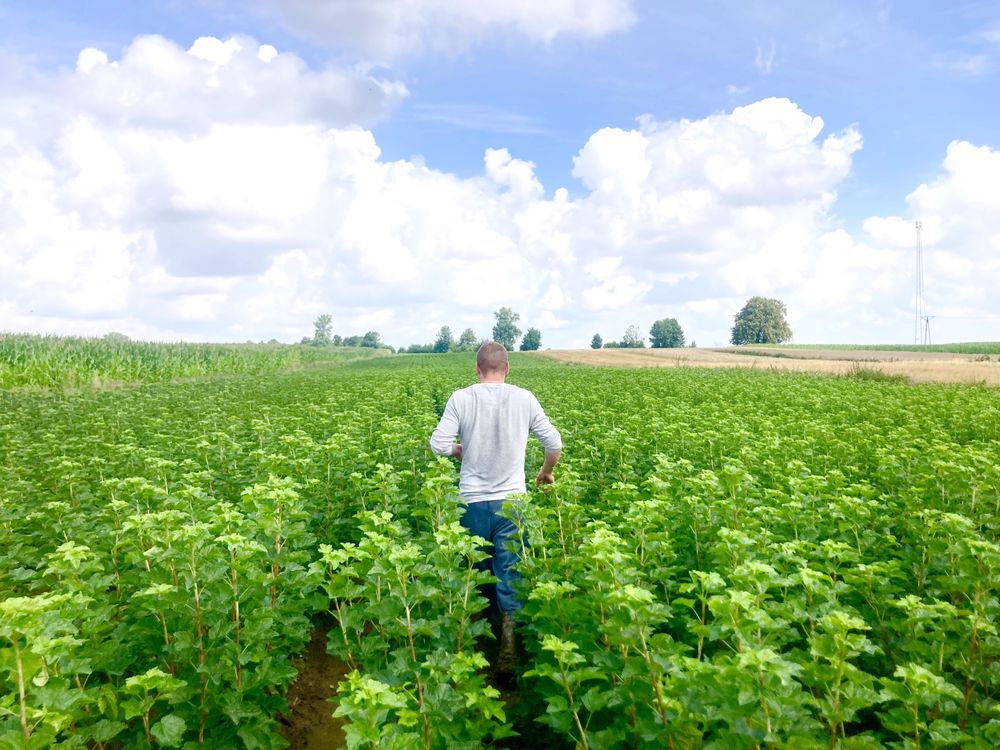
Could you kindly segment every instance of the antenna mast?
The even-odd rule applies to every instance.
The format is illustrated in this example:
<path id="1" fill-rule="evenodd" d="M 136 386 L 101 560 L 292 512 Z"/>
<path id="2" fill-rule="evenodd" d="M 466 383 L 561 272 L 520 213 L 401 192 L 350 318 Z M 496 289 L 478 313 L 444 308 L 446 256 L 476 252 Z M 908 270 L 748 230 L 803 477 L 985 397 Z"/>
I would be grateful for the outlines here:
<path id="1" fill-rule="evenodd" d="M 916 232 L 916 259 L 915 282 L 915 306 L 914 329 L 914 344 L 929 343 L 929 323 L 925 311 L 922 254 L 922 222 L 918 220 L 915 224 Z M 921 321 L 925 322 L 924 341 L 921 340 Z"/>

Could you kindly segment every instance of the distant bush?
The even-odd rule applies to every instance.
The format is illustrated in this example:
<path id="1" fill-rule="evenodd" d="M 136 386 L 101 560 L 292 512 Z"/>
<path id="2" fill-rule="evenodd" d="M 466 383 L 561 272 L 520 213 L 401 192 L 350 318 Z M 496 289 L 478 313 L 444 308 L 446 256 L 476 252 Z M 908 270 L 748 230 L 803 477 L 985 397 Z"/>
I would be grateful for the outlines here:
<path id="1" fill-rule="evenodd" d="M 910 378 L 906 375 L 895 373 L 888 373 L 882 370 L 864 365 L 859 362 L 853 362 L 850 369 L 844 376 L 854 379 L 869 381 L 899 383 L 906 384 L 911 382 Z"/>

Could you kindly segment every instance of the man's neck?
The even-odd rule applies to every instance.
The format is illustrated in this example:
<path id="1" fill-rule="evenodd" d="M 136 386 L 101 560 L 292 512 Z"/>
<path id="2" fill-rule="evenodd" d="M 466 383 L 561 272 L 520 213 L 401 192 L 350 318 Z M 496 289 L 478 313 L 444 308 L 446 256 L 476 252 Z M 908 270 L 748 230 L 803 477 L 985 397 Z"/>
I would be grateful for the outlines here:
<path id="1" fill-rule="evenodd" d="M 491 374 L 480 375 L 479 379 L 480 383 L 505 383 L 505 374 L 501 373 L 489 373 Z"/>

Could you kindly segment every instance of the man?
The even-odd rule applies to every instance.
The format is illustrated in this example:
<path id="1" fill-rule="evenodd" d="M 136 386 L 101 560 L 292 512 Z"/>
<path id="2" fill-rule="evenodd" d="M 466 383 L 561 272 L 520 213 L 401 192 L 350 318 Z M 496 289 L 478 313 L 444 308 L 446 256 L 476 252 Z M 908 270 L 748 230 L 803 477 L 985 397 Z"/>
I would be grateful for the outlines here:
<path id="1" fill-rule="evenodd" d="M 494 604 L 500 611 L 500 644 L 497 660 L 497 672 L 510 674 L 514 666 L 514 614 L 520 607 L 512 586 L 519 555 L 506 544 L 518 534 L 514 523 L 499 514 L 507 495 L 526 492 L 524 466 L 528 432 L 541 441 L 544 451 L 544 462 L 534 481 L 541 486 L 554 482 L 553 470 L 561 455 L 561 436 L 546 416 L 537 399 L 530 391 L 505 383 L 509 365 L 506 349 L 496 342 L 487 342 L 478 349 L 476 370 L 479 383 L 454 392 L 449 399 L 439 422 L 430 439 L 430 447 L 436 455 L 456 457 L 461 463 L 459 491 L 465 505 L 462 524 L 471 533 L 482 537 L 493 545 L 492 559 L 484 561 L 484 568 L 492 571 L 497 580 Z"/>

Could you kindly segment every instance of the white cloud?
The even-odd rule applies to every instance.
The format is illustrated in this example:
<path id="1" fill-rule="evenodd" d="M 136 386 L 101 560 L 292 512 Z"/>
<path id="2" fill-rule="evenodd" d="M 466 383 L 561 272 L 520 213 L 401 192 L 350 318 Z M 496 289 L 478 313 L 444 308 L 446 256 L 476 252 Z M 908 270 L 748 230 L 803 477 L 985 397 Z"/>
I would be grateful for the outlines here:
<path id="1" fill-rule="evenodd" d="M 992 68 L 992 60 L 990 56 L 984 53 L 949 52 L 936 55 L 931 62 L 935 67 L 957 73 L 964 76 L 973 77 L 982 75 Z"/>
<path id="2" fill-rule="evenodd" d="M 506 148 L 500 149 L 488 148 L 485 153 L 484 161 L 487 176 L 500 186 L 508 188 L 513 196 L 522 199 L 527 198 L 540 197 L 544 192 L 541 184 L 534 175 L 535 165 L 531 162 L 514 159 Z"/>
<path id="3" fill-rule="evenodd" d="M 404 54 L 429 49 L 450 52 L 461 51 L 481 38 L 498 30 L 509 30 L 546 44 L 561 35 L 599 37 L 629 28 L 636 20 L 632 0 L 552 0 L 542 3 L 531 0 L 506 0 L 502 2 L 470 2 L 466 0 L 408 0 L 404 2 L 380 2 L 365 0 L 327 0 L 321 3 L 309 0 L 255 0 L 257 7 L 281 21 L 294 32 L 319 42 L 351 48 L 367 56 L 388 59 Z"/>
<path id="4" fill-rule="evenodd" d="M 620 256 L 609 256 L 598 259 L 583 268 L 587 274 L 598 279 L 602 279 L 609 276 L 621 266 L 623 258 Z"/>
<path id="5" fill-rule="evenodd" d="M 563 187 L 547 194 L 530 163 L 503 147 L 486 150 L 481 174 L 467 179 L 431 168 L 420 159 L 388 161 L 366 127 L 372 104 L 364 96 L 332 110 L 318 80 L 368 80 L 359 74 L 330 69 L 318 72 L 268 46 L 238 37 L 200 40 L 187 51 L 156 37 L 139 40 L 114 62 L 96 51 L 81 53 L 77 69 L 52 76 L 29 75 L 0 93 L 0 328 L 92 333 L 120 330 L 134 336 L 299 340 L 321 312 L 330 312 L 342 335 L 378 329 L 391 344 L 429 340 L 442 324 L 489 333 L 493 309 L 512 304 L 526 326 L 541 326 L 547 346 L 586 345 L 596 329 L 606 338 L 619 338 L 627 325 L 675 316 L 700 344 L 725 343 L 731 318 L 751 293 L 777 296 L 787 302 L 799 340 L 900 340 L 911 302 L 912 221 L 925 222 L 928 301 L 933 310 L 985 314 L 1000 300 L 1000 154 L 959 141 L 949 145 L 940 176 L 911 192 L 907 217 L 871 217 L 858 238 L 838 228 L 831 212 L 862 139 L 856 127 L 825 135 L 823 121 L 784 99 L 768 99 L 697 120 L 658 122 L 644 117 L 635 129 L 601 128 L 582 145 L 572 167 L 583 188 L 575 198 Z M 223 93 L 221 104 L 204 93 L 214 80 Z M 380 95 L 376 109 L 391 106 L 391 97 Z M 54 93 L 81 89 L 60 100 Z"/>
<path id="6" fill-rule="evenodd" d="M 419 121 L 442 122 L 455 127 L 483 132 L 523 135 L 538 135 L 545 132 L 545 125 L 535 117 L 486 105 L 444 103 L 446 104 L 416 104 L 413 108 L 414 117 Z"/>
<path id="7" fill-rule="evenodd" d="M 333 66 L 313 71 L 295 54 L 281 51 L 242 35 L 223 40 L 203 36 L 187 50 L 160 36 L 142 36 L 133 41 L 118 60 L 110 61 L 105 51 L 89 48 L 79 53 L 76 68 L 49 82 L 52 105 L 87 112 L 107 126 L 157 127 L 188 133 L 223 123 L 258 124 L 268 125 L 313 122 L 330 126 L 373 122 L 386 115 L 408 92 L 404 84 Z"/>
<path id="8" fill-rule="evenodd" d="M 633 305 L 652 288 L 651 284 L 639 281 L 629 274 L 619 274 L 599 284 L 583 289 L 582 296 L 585 306 L 591 310 L 619 310 Z"/>
<path id="9" fill-rule="evenodd" d="M 897 266 L 896 283 L 900 314 L 912 313 L 916 239 L 915 221 L 920 220 L 922 228 L 925 304 L 937 337 L 949 340 L 995 339 L 1000 313 L 1000 225 L 1000 151 L 986 146 L 977 146 L 965 141 L 954 141 L 948 146 L 939 177 L 918 187 L 907 197 L 908 217 L 872 217 L 863 226 L 873 240 L 898 249 L 900 260 Z"/>
<path id="10" fill-rule="evenodd" d="M 777 49 L 776 41 L 772 38 L 767 45 L 762 46 L 758 41 L 756 44 L 756 50 L 754 62 L 755 66 L 759 72 L 765 75 L 769 74 L 773 71 L 775 63 L 775 57 Z"/>
<path id="11" fill-rule="evenodd" d="M 979 35 L 983 40 L 992 45 L 1000 45 L 1000 20 L 987 26 L 980 31 Z"/>

